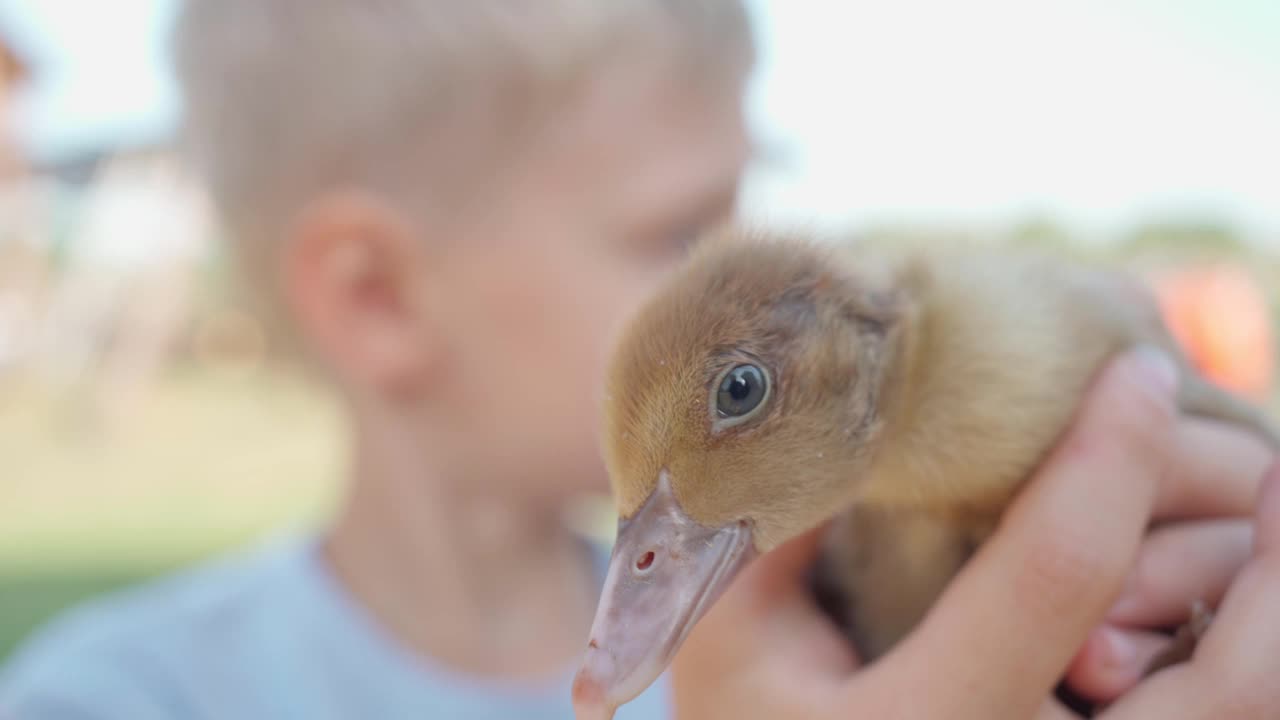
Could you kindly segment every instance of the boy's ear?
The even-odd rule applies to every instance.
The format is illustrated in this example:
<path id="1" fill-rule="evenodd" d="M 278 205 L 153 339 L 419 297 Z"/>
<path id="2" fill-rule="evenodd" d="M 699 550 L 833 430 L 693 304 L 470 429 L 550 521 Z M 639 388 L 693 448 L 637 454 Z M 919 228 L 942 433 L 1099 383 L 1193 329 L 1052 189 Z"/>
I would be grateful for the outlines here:
<path id="1" fill-rule="evenodd" d="M 425 266 L 424 250 L 396 209 L 363 193 L 337 192 L 320 197 L 298 214 L 287 236 L 282 258 L 285 296 L 305 339 L 322 360 L 357 391 L 399 394 L 417 391 L 429 367 L 433 345 L 427 316 L 421 310 L 412 293 Z"/>

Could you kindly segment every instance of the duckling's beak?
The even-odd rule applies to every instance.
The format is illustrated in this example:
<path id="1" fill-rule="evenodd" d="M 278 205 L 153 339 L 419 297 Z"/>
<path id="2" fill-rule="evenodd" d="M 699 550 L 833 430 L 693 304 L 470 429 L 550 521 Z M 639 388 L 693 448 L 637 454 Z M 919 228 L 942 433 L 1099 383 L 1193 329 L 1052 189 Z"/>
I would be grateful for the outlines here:
<path id="1" fill-rule="evenodd" d="M 740 571 L 755 555 L 750 524 L 745 520 L 714 528 L 701 525 L 686 515 L 673 494 L 666 470 L 660 473 L 658 485 L 636 513 L 619 524 L 618 534 L 583 664 L 573 684 L 573 699 L 578 720 L 608 720 L 619 706 L 639 695 L 663 673 L 689 632 Z"/>

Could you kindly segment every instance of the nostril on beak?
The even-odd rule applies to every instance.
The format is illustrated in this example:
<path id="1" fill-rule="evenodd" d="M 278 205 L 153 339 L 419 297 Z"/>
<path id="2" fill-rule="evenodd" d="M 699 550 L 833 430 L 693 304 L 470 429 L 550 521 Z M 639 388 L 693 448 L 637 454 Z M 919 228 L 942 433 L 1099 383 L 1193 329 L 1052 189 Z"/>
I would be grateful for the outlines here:
<path id="1" fill-rule="evenodd" d="M 638 557 L 635 563 L 636 570 L 643 572 L 649 570 L 652 566 L 655 559 L 655 553 L 652 551 L 647 551 Z"/>

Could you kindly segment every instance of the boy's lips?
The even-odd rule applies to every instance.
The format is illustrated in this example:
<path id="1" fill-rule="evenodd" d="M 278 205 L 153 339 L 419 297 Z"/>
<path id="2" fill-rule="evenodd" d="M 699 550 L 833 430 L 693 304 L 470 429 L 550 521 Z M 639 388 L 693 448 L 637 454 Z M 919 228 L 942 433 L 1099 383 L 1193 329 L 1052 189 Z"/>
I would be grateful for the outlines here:
<path id="1" fill-rule="evenodd" d="M 639 695 L 662 674 L 696 622 L 702 617 L 740 571 L 755 555 L 750 524 L 743 520 L 712 529 L 701 525 L 685 514 L 672 493 L 667 473 L 662 471 L 657 487 L 635 515 L 621 523 L 584 660 L 573 686 L 574 704 L 580 719 L 611 717 L 613 709 Z"/>

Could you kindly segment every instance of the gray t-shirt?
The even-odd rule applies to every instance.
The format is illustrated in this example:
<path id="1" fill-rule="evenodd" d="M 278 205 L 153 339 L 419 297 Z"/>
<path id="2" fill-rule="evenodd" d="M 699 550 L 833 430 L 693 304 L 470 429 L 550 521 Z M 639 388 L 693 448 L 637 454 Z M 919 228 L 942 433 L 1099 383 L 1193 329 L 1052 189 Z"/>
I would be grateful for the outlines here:
<path id="1" fill-rule="evenodd" d="M 336 720 L 341 719 L 572 720 L 569 688 L 574 668 L 566 668 L 554 683 L 517 685 L 458 674 L 408 651 L 385 633 L 333 578 L 318 553 L 315 537 L 293 537 L 275 541 L 250 553 L 218 561 L 98 600 L 66 613 L 36 634 L 0 672 L 0 720 Z M 665 678 L 618 712 L 617 720 L 657 720 L 671 715 Z"/>

